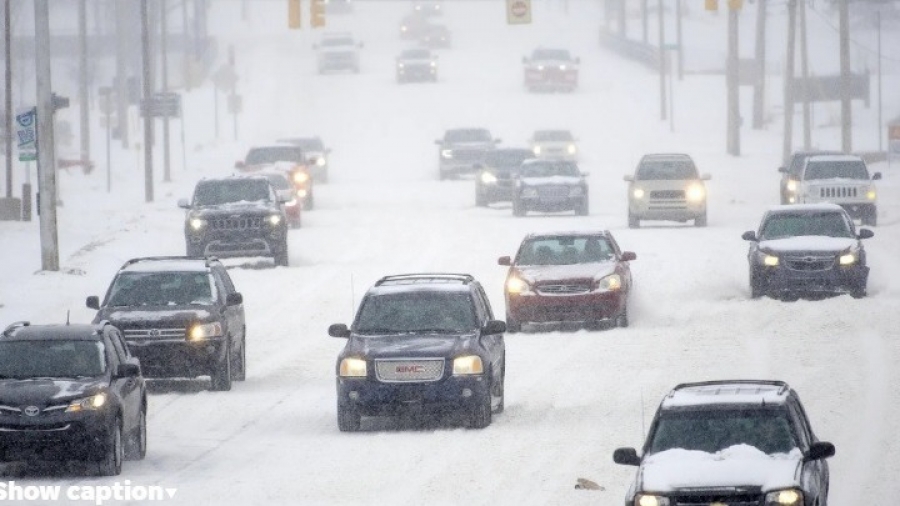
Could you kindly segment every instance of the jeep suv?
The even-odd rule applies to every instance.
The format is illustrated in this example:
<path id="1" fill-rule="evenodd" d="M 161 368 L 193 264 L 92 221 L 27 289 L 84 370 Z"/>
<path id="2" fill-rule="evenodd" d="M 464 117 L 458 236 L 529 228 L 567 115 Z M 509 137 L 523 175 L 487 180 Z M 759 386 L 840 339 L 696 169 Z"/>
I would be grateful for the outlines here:
<path id="1" fill-rule="evenodd" d="M 317 69 L 319 74 L 335 71 L 351 71 L 358 74 L 360 70 L 360 50 L 363 46 L 362 42 L 356 41 L 350 33 L 328 33 L 317 43 L 313 47 L 317 52 Z"/>
<path id="2" fill-rule="evenodd" d="M 640 455 L 635 448 L 620 448 L 614 451 L 613 462 L 639 467 L 635 479 L 626 495 L 625 506 L 738 505 L 795 506 L 821 506 L 827 503 L 829 487 L 829 469 L 825 459 L 835 454 L 835 445 L 818 440 L 797 394 L 788 384 L 780 381 L 752 380 L 729 380 L 680 384 L 669 392 L 659 405 Z"/>
<path id="3" fill-rule="evenodd" d="M 147 393 L 139 362 L 128 350 L 118 329 L 106 320 L 93 325 L 77 324 L 32 325 L 27 322 L 17 322 L 6 328 L 0 336 L 0 461 L 25 460 L 84 460 L 97 465 L 99 474 L 106 476 L 120 475 L 123 459 L 138 460 L 145 458 L 147 446 Z"/>
<path id="4" fill-rule="evenodd" d="M 472 428 L 484 428 L 492 422 L 492 413 L 500 413 L 504 408 L 505 322 L 495 319 L 484 288 L 470 274 L 425 273 L 388 276 L 381 278 L 364 296 L 351 327 L 341 324 L 330 325 L 330 336 L 348 339 L 337 359 L 337 420 L 340 431 L 356 431 L 360 429 L 362 416 L 392 415 L 420 411 L 461 413 Z"/>
<path id="5" fill-rule="evenodd" d="M 865 162 L 861 157 L 854 155 L 817 155 L 806 158 L 797 184 L 796 203 L 811 203 L 830 202 L 840 205 L 855 219 L 860 219 L 863 225 L 875 226 L 877 222 L 877 193 L 874 181 L 881 179 L 881 172 L 876 172 L 870 176 Z"/>
<path id="6" fill-rule="evenodd" d="M 442 138 L 434 141 L 438 146 L 439 180 L 456 178 L 461 175 L 467 175 L 474 174 L 487 152 L 494 149 L 501 140 L 493 137 L 488 129 L 480 128 L 459 128 L 447 130 Z"/>
<path id="7" fill-rule="evenodd" d="M 630 228 L 639 228 L 641 220 L 663 220 L 684 222 L 692 219 L 695 226 L 702 227 L 707 225 L 707 196 L 704 181 L 710 180 L 709 174 L 699 175 L 695 163 L 688 154 L 649 154 L 643 156 L 636 168 L 634 175 L 625 175 L 624 180 L 630 183 L 628 189 L 628 223 Z"/>
<path id="8" fill-rule="evenodd" d="M 119 269 L 101 302 L 98 296 L 89 296 L 86 301 L 87 307 L 98 310 L 94 322 L 110 321 L 121 330 L 131 352 L 140 359 L 145 374 L 149 377 L 193 377 L 210 375 L 212 390 L 226 391 L 231 389 L 232 380 L 243 381 L 246 376 L 246 328 L 242 294 L 237 291 L 224 265 L 214 258 L 160 257 L 145 257 L 129 260 Z"/>
<path id="9" fill-rule="evenodd" d="M 287 218 L 283 206 L 286 200 L 278 195 L 265 176 L 236 176 L 221 178 L 204 178 L 197 183 L 191 200 L 179 199 L 179 207 L 186 209 L 184 229 L 186 244 L 186 255 L 192 257 L 214 256 L 221 257 L 245 257 L 266 256 L 273 257 L 275 265 L 288 266 Z"/>
<path id="10" fill-rule="evenodd" d="M 797 183 L 801 176 L 803 168 L 807 158 L 816 155 L 838 155 L 843 153 L 836 151 L 799 151 L 793 153 L 786 166 L 779 167 L 778 171 L 781 173 L 780 185 L 780 203 L 785 204 L 796 203 Z"/>

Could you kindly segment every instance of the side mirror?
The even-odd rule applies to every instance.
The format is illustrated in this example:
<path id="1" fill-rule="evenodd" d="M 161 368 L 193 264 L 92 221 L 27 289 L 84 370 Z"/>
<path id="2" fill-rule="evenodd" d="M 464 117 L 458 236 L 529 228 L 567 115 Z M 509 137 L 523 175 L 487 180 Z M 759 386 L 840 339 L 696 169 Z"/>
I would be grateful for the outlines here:
<path id="1" fill-rule="evenodd" d="M 511 257 L 509 256 L 500 256 L 498 260 L 498 264 L 502 266 L 510 266 L 511 264 Z"/>
<path id="2" fill-rule="evenodd" d="M 701 176 L 701 180 L 705 180 L 704 181 L 712 179 L 710 174 L 702 174 Z"/>
<path id="3" fill-rule="evenodd" d="M 753 231 L 745 231 L 741 236 L 743 240 L 750 241 L 757 241 L 756 233 Z"/>
<path id="4" fill-rule="evenodd" d="M 494 144 L 497 144 L 502 143 L 502 139 L 500 138 L 496 138 L 493 140 Z"/>
<path id="5" fill-rule="evenodd" d="M 86 300 L 86 307 L 97 310 L 99 310 L 100 306 L 99 301 L 99 297 L 97 296 L 88 296 Z"/>
<path id="6" fill-rule="evenodd" d="M 506 332 L 507 327 L 505 321 L 499 320 L 489 320 L 485 325 L 482 330 L 482 334 L 488 335 L 501 334 Z"/>
<path id="7" fill-rule="evenodd" d="M 626 251 L 622 253 L 621 258 L 622 261 L 632 261 L 637 259 L 635 258 L 637 258 L 635 253 L 630 251 Z"/>
<path id="8" fill-rule="evenodd" d="M 859 230 L 858 234 L 858 238 L 861 239 L 866 239 L 870 238 L 874 236 L 874 232 L 870 229 L 865 229 L 863 228 Z"/>
<path id="9" fill-rule="evenodd" d="M 235 162 L 234 168 L 239 170 L 244 169 L 246 165 L 244 161 L 243 160 L 239 160 Z"/>
<path id="10" fill-rule="evenodd" d="M 872 180 L 878 180 L 882 179 L 882 174 L 879 172 L 875 172 L 872 177 Z"/>
<path id="11" fill-rule="evenodd" d="M 186 209 L 190 209 L 190 202 L 187 198 L 183 198 L 178 200 L 178 207 L 181 208 Z"/>
<path id="12" fill-rule="evenodd" d="M 777 168 L 778 172 L 785 173 L 787 172 L 786 167 L 782 166 Z"/>
<path id="13" fill-rule="evenodd" d="M 636 466 L 640 465 L 640 458 L 637 454 L 636 450 L 633 448 L 627 447 L 629 448 L 619 448 L 614 451 L 613 457 L 613 461 L 618 464 Z"/>
<path id="14" fill-rule="evenodd" d="M 808 453 L 804 456 L 804 460 L 808 461 L 812 461 L 835 456 L 835 446 L 829 442 L 815 442 L 810 447 Z"/>
<path id="15" fill-rule="evenodd" d="M 239 305 L 243 303 L 242 293 L 238 292 L 230 293 L 226 296 L 226 305 L 231 306 Z"/>
<path id="16" fill-rule="evenodd" d="M 624 181 L 629 182 L 633 182 L 634 180 L 633 176 L 631 175 L 625 175 L 623 178 Z"/>
<path id="17" fill-rule="evenodd" d="M 346 338 L 350 337 L 350 331 L 346 324 L 333 324 L 328 327 L 328 332 L 331 337 Z"/>
<path id="18" fill-rule="evenodd" d="M 115 375 L 116 378 L 131 378 L 135 377 L 140 376 L 141 372 L 140 365 L 133 363 L 123 363 L 118 365 Z"/>

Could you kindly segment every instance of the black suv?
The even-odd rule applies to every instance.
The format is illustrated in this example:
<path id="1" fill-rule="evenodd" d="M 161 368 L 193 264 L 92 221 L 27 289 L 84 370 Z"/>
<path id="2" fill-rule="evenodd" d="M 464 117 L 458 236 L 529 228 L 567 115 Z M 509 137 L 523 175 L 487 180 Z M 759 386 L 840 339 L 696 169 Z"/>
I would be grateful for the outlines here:
<path id="1" fill-rule="evenodd" d="M 447 130 L 442 138 L 434 141 L 439 146 L 438 157 L 439 179 L 455 179 L 462 175 L 470 175 L 476 172 L 476 167 L 482 160 L 487 152 L 494 149 L 501 139 L 493 137 L 489 130 L 484 128 L 458 128 Z"/>
<path id="2" fill-rule="evenodd" d="M 626 496 L 625 506 L 738 505 L 795 506 L 821 506 L 827 503 L 829 484 L 829 469 L 825 459 L 835 454 L 834 444 L 818 441 L 796 392 L 785 382 L 761 380 L 729 380 L 680 384 L 668 393 L 662 401 L 651 425 L 640 457 L 634 448 L 618 448 L 612 458 L 618 464 L 638 466 L 636 477 Z"/>
<path id="3" fill-rule="evenodd" d="M 524 161 L 535 158 L 533 151 L 527 148 L 500 148 L 486 152 L 482 161 L 476 164 L 475 195 L 476 206 L 483 207 L 498 201 L 512 201 L 513 183 L 520 167 Z"/>
<path id="4" fill-rule="evenodd" d="M 856 298 L 866 297 L 869 268 L 866 264 L 866 254 L 861 239 L 871 238 L 875 234 L 869 229 L 856 230 L 854 222 L 846 210 L 836 204 L 798 204 L 773 207 L 764 214 L 757 232 L 747 231 L 741 237 L 750 242 L 748 255 L 751 298 L 769 295 L 795 299 L 800 296 L 849 293 Z"/>
<path id="5" fill-rule="evenodd" d="M 329 335 L 349 339 L 339 356 L 336 363 L 338 427 L 342 431 L 359 431 L 362 416 L 394 415 L 411 410 L 464 413 L 470 427 L 483 428 L 492 422 L 492 413 L 500 413 L 504 408 L 505 322 L 495 319 L 487 297 L 480 283 L 468 274 L 425 273 L 388 276 L 380 279 L 364 296 L 351 328 L 342 323 L 329 326 Z"/>
<path id="6" fill-rule="evenodd" d="M 32 325 L 27 322 L 17 322 L 6 328 L 0 336 L 0 461 L 29 460 L 82 460 L 98 464 L 99 475 L 119 476 L 124 458 L 138 460 L 145 458 L 147 446 L 147 398 L 145 384 L 138 360 L 131 355 L 118 329 L 106 321 L 91 325 L 77 324 Z"/>
<path id="7" fill-rule="evenodd" d="M 552 212 L 574 210 L 576 215 L 585 216 L 589 214 L 589 195 L 586 173 L 582 173 L 574 162 L 561 160 L 544 160 L 536 159 L 523 162 L 515 178 L 512 199 L 512 215 L 519 217 L 524 216 L 530 211 Z"/>
<path id="8" fill-rule="evenodd" d="M 179 207 L 187 209 L 184 226 L 187 256 L 245 257 L 272 256 L 276 265 L 287 266 L 289 262 L 287 236 L 288 224 L 283 205 L 287 201 L 278 195 L 265 176 L 234 176 L 222 178 L 204 178 L 196 184 L 192 200 L 179 199 Z"/>
<path id="9" fill-rule="evenodd" d="M 184 257 L 146 257 L 129 260 L 121 267 L 111 283 L 102 303 L 96 295 L 88 297 L 86 303 L 89 308 L 98 310 L 95 321 L 109 320 L 122 331 L 130 349 L 140 359 L 147 377 L 193 377 L 210 375 L 212 390 L 226 391 L 231 389 L 232 380 L 244 380 L 246 376 L 246 328 L 242 294 L 237 291 L 223 264 L 214 258 L 199 259 Z"/>

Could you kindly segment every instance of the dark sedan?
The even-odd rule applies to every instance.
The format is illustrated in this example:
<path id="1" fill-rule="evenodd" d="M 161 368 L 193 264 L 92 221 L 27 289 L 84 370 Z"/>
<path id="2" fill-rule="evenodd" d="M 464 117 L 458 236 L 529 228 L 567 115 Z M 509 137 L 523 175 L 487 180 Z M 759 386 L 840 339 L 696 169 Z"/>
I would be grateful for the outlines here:
<path id="1" fill-rule="evenodd" d="M 587 324 L 604 322 L 623 327 L 629 326 L 628 299 L 632 284 L 629 262 L 636 259 L 635 253 L 628 251 L 623 252 L 609 231 L 530 234 L 524 238 L 514 259 L 507 256 L 500 257 L 497 263 L 509 267 L 505 285 L 506 319 L 508 332 L 517 332 L 527 323 L 583 322 Z"/>
<path id="2" fill-rule="evenodd" d="M 477 172 L 475 182 L 475 198 L 476 206 L 486 206 L 495 202 L 512 200 L 514 180 L 518 173 L 519 168 L 524 161 L 535 158 L 533 151 L 526 148 L 499 148 L 487 152 L 482 160 L 476 167 Z"/>
<path id="3" fill-rule="evenodd" d="M 530 211 L 556 212 L 574 210 L 576 214 L 584 216 L 589 214 L 589 198 L 586 174 L 582 173 L 574 162 L 558 160 L 528 160 L 521 165 L 514 186 L 512 200 L 513 216 L 523 216 Z"/>

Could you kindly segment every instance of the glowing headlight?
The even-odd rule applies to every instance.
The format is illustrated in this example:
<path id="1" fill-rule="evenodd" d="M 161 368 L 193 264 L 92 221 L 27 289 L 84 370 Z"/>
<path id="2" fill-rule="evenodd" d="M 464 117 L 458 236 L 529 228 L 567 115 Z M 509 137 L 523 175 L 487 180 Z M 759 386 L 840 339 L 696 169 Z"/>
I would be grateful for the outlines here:
<path id="1" fill-rule="evenodd" d="M 857 256 L 856 252 L 851 252 L 843 254 L 839 257 L 839 265 L 854 265 L 857 261 Z"/>
<path id="2" fill-rule="evenodd" d="M 340 364 L 339 373 L 341 377 L 366 377 L 367 373 L 367 366 L 365 360 L 356 358 L 344 358 Z"/>
<path id="3" fill-rule="evenodd" d="M 520 278 L 516 277 L 510 277 L 506 283 L 506 288 L 508 293 L 513 294 L 518 294 L 523 293 L 529 291 L 529 286 L 527 282 Z"/>
<path id="4" fill-rule="evenodd" d="M 398 63 L 398 65 L 397 65 L 399 69 L 403 69 L 404 68 L 404 64 L 402 63 Z"/>
<path id="5" fill-rule="evenodd" d="M 799 506 L 803 504 L 803 494 L 799 490 L 791 489 L 783 490 L 766 493 L 765 504 L 767 506 Z"/>
<path id="6" fill-rule="evenodd" d="M 572 187 L 569 192 L 569 196 L 572 197 L 579 197 L 583 195 L 584 193 L 584 189 L 579 186 L 575 186 L 577 187 Z"/>
<path id="7" fill-rule="evenodd" d="M 497 177 L 493 174 L 489 172 L 483 172 L 481 175 L 481 179 L 482 183 L 487 184 L 494 184 L 498 181 Z"/>
<path id="8" fill-rule="evenodd" d="M 448 149 L 445 149 L 441 151 L 441 156 L 445 158 L 452 158 L 452 150 Z"/>
<path id="9" fill-rule="evenodd" d="M 295 172 L 293 176 L 293 181 L 297 184 L 303 184 L 307 183 L 310 177 L 308 173 L 301 171 L 299 172 Z"/>
<path id="10" fill-rule="evenodd" d="M 565 65 L 560 65 L 559 68 L 559 70 L 566 70 L 567 66 Z"/>
<path id="11" fill-rule="evenodd" d="M 297 199 L 295 198 L 293 198 L 289 201 L 285 202 L 285 207 L 293 207 L 297 205 Z"/>
<path id="12" fill-rule="evenodd" d="M 870 187 L 866 192 L 866 198 L 871 201 L 872 201 L 876 200 L 877 196 L 877 194 L 875 188 Z"/>
<path id="13" fill-rule="evenodd" d="M 437 63 L 432 61 L 431 63 L 430 61 L 430 66 L 433 68 L 437 67 Z"/>
<path id="14" fill-rule="evenodd" d="M 567 147 L 567 152 L 570 154 L 575 154 L 577 150 L 577 147 L 573 144 L 569 144 Z"/>
<path id="15" fill-rule="evenodd" d="M 107 396 L 105 393 L 100 393 L 92 396 L 72 401 L 67 408 L 65 412 L 78 412 L 86 410 L 97 410 L 101 408 L 106 404 Z"/>
<path id="16" fill-rule="evenodd" d="M 544 66 L 543 65 L 539 65 L 538 64 L 537 69 L 540 71 L 544 70 Z"/>
<path id="17" fill-rule="evenodd" d="M 645 195 L 645 191 L 641 188 L 635 188 L 633 191 L 633 197 L 636 199 L 643 199 Z"/>
<path id="18" fill-rule="evenodd" d="M 532 188 L 528 187 L 530 188 L 525 188 L 522 192 L 521 196 L 527 198 L 533 198 L 538 196 L 537 190 L 534 188 Z"/>
<path id="19" fill-rule="evenodd" d="M 532 150 L 535 155 L 540 155 L 541 151 L 541 147 L 539 146 L 534 146 Z"/>
<path id="20" fill-rule="evenodd" d="M 779 259 L 777 256 L 769 255 L 763 255 L 763 263 L 765 266 L 774 267 L 779 265 Z"/>
<path id="21" fill-rule="evenodd" d="M 308 193 L 307 190 L 303 189 L 301 189 L 296 191 L 296 194 L 298 198 L 302 199 L 306 197 Z"/>
<path id="22" fill-rule="evenodd" d="M 206 220 L 199 218 L 193 218 L 189 220 L 189 225 L 192 230 L 198 231 L 203 228 L 204 228 L 206 224 Z"/>
<path id="23" fill-rule="evenodd" d="M 453 375 L 474 375 L 483 373 L 483 366 L 482 359 L 476 355 L 472 355 L 468 356 L 456 357 L 453 362 Z"/>
<path id="24" fill-rule="evenodd" d="M 600 291 L 615 291 L 621 289 L 622 285 L 622 279 L 620 275 L 616 274 L 612 274 L 595 281 L 594 289 Z"/>
<path id="25" fill-rule="evenodd" d="M 325 157 L 318 157 L 316 161 L 316 165 L 322 167 L 320 166 L 325 166 L 327 161 Z"/>
<path id="26" fill-rule="evenodd" d="M 407 31 L 407 27 L 405 26 L 401 26 L 400 30 L 402 31 L 400 32 L 405 32 Z"/>
<path id="27" fill-rule="evenodd" d="M 212 322 L 210 323 L 193 325 L 188 331 L 188 335 L 187 336 L 190 341 L 201 341 L 213 337 L 223 336 L 223 327 L 221 322 Z"/>
<path id="28" fill-rule="evenodd" d="M 699 202 L 705 200 L 705 188 L 699 184 L 695 184 L 688 187 L 686 191 L 686 196 L 689 202 Z"/>
<path id="29" fill-rule="evenodd" d="M 786 188 L 787 190 L 792 193 L 797 191 L 797 189 L 798 182 L 792 179 L 787 181 Z"/>
<path id="30" fill-rule="evenodd" d="M 642 494 L 635 497 L 635 506 L 669 506 L 670 504 L 668 498 L 662 496 L 650 495 L 644 495 Z"/>
<path id="31" fill-rule="evenodd" d="M 273 214 L 268 217 L 268 221 L 272 226 L 276 226 L 281 223 L 282 219 L 280 215 Z"/>

